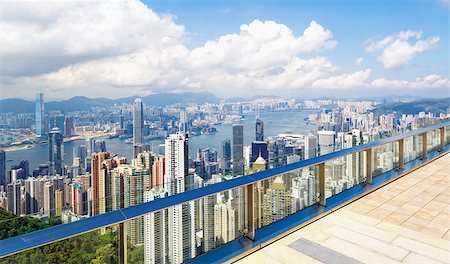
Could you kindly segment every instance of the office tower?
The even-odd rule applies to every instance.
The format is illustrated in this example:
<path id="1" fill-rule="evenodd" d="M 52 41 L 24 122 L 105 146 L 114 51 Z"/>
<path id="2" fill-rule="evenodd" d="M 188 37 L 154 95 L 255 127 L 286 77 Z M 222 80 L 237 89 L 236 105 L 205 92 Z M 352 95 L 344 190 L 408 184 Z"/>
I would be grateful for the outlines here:
<path id="1" fill-rule="evenodd" d="M 103 165 L 103 161 L 110 158 L 110 153 L 106 152 L 99 153 L 93 153 L 92 158 L 92 172 L 91 176 L 92 194 L 92 212 L 93 216 L 100 214 L 100 205 L 101 199 L 104 199 L 104 191 L 105 187 L 104 182 L 105 171 L 107 168 Z"/>
<path id="2" fill-rule="evenodd" d="M 244 106 L 240 105 L 238 107 L 238 112 L 239 116 L 241 116 L 242 118 L 243 114 L 243 107 Z"/>
<path id="3" fill-rule="evenodd" d="M 73 117 L 66 117 L 64 123 L 64 135 L 65 137 L 69 137 L 72 136 L 74 128 Z"/>
<path id="4" fill-rule="evenodd" d="M 92 138 L 88 138 L 84 141 L 86 141 L 85 145 L 86 143 L 87 152 L 89 155 L 94 152 L 94 139 Z"/>
<path id="5" fill-rule="evenodd" d="M 14 165 L 11 166 L 11 170 L 15 170 L 22 169 L 22 170 L 18 176 L 17 175 L 17 179 L 24 179 L 29 176 L 29 164 L 28 160 L 20 160 L 22 161 L 18 164 Z"/>
<path id="6" fill-rule="evenodd" d="M 55 127 L 53 127 L 49 134 L 48 140 L 49 150 L 49 175 L 62 175 L 63 173 L 63 137 L 59 128 Z"/>
<path id="7" fill-rule="evenodd" d="M 277 176 L 273 182 L 269 186 L 269 187 L 263 197 L 263 205 L 262 203 L 263 211 L 263 227 L 284 218 L 292 213 L 292 207 L 291 194 L 284 181 L 282 176 Z"/>
<path id="8" fill-rule="evenodd" d="M 168 210 L 168 227 L 169 251 L 168 258 L 170 263 L 181 263 L 191 258 L 195 257 L 196 252 L 195 247 L 195 223 L 193 220 L 195 216 L 195 211 L 194 202 L 190 202 L 184 204 L 171 207 Z M 165 141 L 165 148 L 166 172 L 164 182 L 164 186 L 169 196 L 186 191 L 190 188 L 188 180 L 188 136 L 184 133 L 177 133 L 169 136 Z"/>
<path id="9" fill-rule="evenodd" d="M 136 98 L 134 102 L 133 117 L 133 142 L 134 152 L 134 156 L 135 158 L 140 151 L 140 149 L 144 143 L 143 136 L 143 106 L 142 101 L 140 98 Z"/>
<path id="10" fill-rule="evenodd" d="M 219 164 L 217 161 L 217 151 L 214 149 L 210 149 L 209 148 L 205 149 L 199 150 L 198 161 L 197 161 L 199 166 L 196 169 L 197 174 L 206 181 L 210 180 L 214 174 L 219 174 Z"/>
<path id="11" fill-rule="evenodd" d="M 286 164 L 286 144 L 283 138 L 273 137 L 269 137 L 266 142 L 267 142 L 268 146 L 268 164 L 269 168 L 272 168 L 280 166 Z"/>
<path id="12" fill-rule="evenodd" d="M 36 96 L 36 100 L 35 119 L 35 129 L 36 135 L 37 137 L 41 137 L 45 134 L 44 123 L 45 123 L 44 118 L 44 97 L 43 93 L 38 93 Z"/>
<path id="13" fill-rule="evenodd" d="M 328 131 L 324 130 L 322 131 L 318 131 L 318 142 L 320 151 L 320 155 L 322 155 L 333 152 L 334 151 L 335 143 L 336 132 L 334 131 Z"/>
<path id="14" fill-rule="evenodd" d="M 187 112 L 185 108 L 181 108 L 180 111 L 180 115 L 179 130 L 182 132 L 187 133 L 189 129 L 188 126 L 188 119 Z"/>
<path id="15" fill-rule="evenodd" d="M 57 127 L 61 132 L 62 135 L 64 131 L 65 116 L 61 114 L 58 115 L 52 116 L 51 116 L 49 120 L 49 130 L 50 130 L 55 127 Z"/>
<path id="16" fill-rule="evenodd" d="M 0 186 L 6 186 L 6 152 L 2 149 L 0 149 Z"/>
<path id="17" fill-rule="evenodd" d="M 224 175 L 228 174 L 231 170 L 231 144 L 229 139 L 222 141 L 222 158 L 221 160 L 222 172 Z"/>
<path id="18" fill-rule="evenodd" d="M 106 152 L 106 142 L 103 140 L 95 140 L 94 143 L 94 150 L 93 150 L 95 153 Z"/>
<path id="19" fill-rule="evenodd" d="M 87 148 L 83 145 L 77 146 L 79 147 L 74 148 L 74 152 L 73 155 L 74 159 L 78 157 L 80 162 L 79 167 L 84 169 L 85 165 L 85 160 L 87 156 Z"/>
<path id="20" fill-rule="evenodd" d="M 234 175 L 243 175 L 244 171 L 244 167 L 243 148 L 243 141 L 244 137 L 243 124 L 234 124 L 233 127 L 233 171 Z"/>
<path id="21" fill-rule="evenodd" d="M 315 157 L 317 154 L 317 137 L 310 133 L 311 134 L 306 135 L 305 138 L 305 148 L 304 155 L 305 159 L 307 159 Z"/>
<path id="22" fill-rule="evenodd" d="M 121 130 L 122 129 L 125 129 L 124 122 L 124 118 L 123 111 L 121 108 L 120 113 L 119 121 Z"/>
<path id="23" fill-rule="evenodd" d="M 144 216 L 144 264 L 164 263 L 168 263 L 167 255 L 170 250 L 168 247 L 168 241 L 166 233 L 168 228 L 167 215 L 167 210 L 162 210 L 155 213 L 151 213 Z M 164 197 L 164 190 L 161 188 L 157 188 L 152 190 L 144 192 L 144 202 L 151 201 L 155 199 Z"/>
<path id="24" fill-rule="evenodd" d="M 262 141 L 254 141 L 256 142 L 252 142 L 251 148 L 251 152 L 250 165 L 260 156 L 265 160 L 267 161 L 269 157 L 268 154 L 268 147 L 266 142 Z"/>
<path id="25" fill-rule="evenodd" d="M 264 124 L 262 120 L 258 118 L 257 117 L 255 124 L 255 140 L 258 141 L 264 141 Z"/>
<path id="26" fill-rule="evenodd" d="M 158 187 L 162 188 L 163 187 L 165 171 L 165 157 L 163 156 L 156 156 L 154 162 L 152 166 L 152 177 L 151 188 Z"/>

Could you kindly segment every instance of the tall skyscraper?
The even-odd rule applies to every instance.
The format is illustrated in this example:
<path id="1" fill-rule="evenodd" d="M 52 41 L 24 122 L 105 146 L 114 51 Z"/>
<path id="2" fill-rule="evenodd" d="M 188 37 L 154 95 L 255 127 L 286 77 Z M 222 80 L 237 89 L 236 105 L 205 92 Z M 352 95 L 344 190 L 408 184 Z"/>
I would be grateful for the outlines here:
<path id="1" fill-rule="evenodd" d="M 48 139 L 49 151 L 49 175 L 62 175 L 63 173 L 63 161 L 62 157 L 63 153 L 62 147 L 63 149 L 63 137 L 59 128 L 55 127 L 50 131 Z"/>
<path id="2" fill-rule="evenodd" d="M 183 109 L 180 109 L 180 118 L 179 127 L 181 132 L 187 133 L 188 131 L 188 119 L 187 112 L 185 108 L 181 108 Z"/>
<path id="3" fill-rule="evenodd" d="M 243 139 L 244 137 L 243 124 L 234 124 L 233 127 L 233 171 L 234 175 L 243 175 L 244 171 L 244 167 L 243 148 Z"/>
<path id="4" fill-rule="evenodd" d="M 168 242 L 169 246 L 168 259 L 170 263 L 181 263 L 191 258 L 195 257 L 196 253 L 195 240 L 195 225 L 194 227 L 195 209 L 194 202 L 190 202 L 168 208 Z M 184 133 L 177 133 L 169 136 L 165 141 L 165 148 L 166 172 L 164 182 L 164 186 L 169 195 L 177 194 L 185 191 L 190 188 L 188 178 L 188 136 Z"/>
<path id="5" fill-rule="evenodd" d="M 110 153 L 106 152 L 102 152 L 100 153 L 94 153 L 92 156 L 92 172 L 91 176 L 92 190 L 92 204 L 93 212 L 92 210 L 93 215 L 97 215 L 104 212 L 104 203 L 103 205 L 105 194 L 105 176 L 108 177 L 108 175 L 105 175 L 107 168 L 103 163 L 105 160 L 110 158 Z"/>
<path id="6" fill-rule="evenodd" d="M 262 120 L 258 118 L 257 117 L 255 124 L 255 140 L 258 141 L 264 141 L 264 124 Z"/>
<path id="7" fill-rule="evenodd" d="M 143 106 L 142 101 L 140 98 L 136 98 L 134 102 L 133 117 L 133 138 L 134 154 L 134 158 L 139 153 L 142 147 L 144 141 L 143 138 Z"/>
<path id="8" fill-rule="evenodd" d="M 5 190 L 6 188 L 6 158 L 5 151 L 2 149 L 0 149 L 0 187 L 1 185 L 5 186 Z"/>
<path id="9" fill-rule="evenodd" d="M 35 130 L 37 137 L 41 137 L 43 136 L 45 131 L 44 126 L 44 97 L 43 93 L 38 93 L 36 96 L 36 101 L 35 120 Z"/>
<path id="10" fill-rule="evenodd" d="M 222 172 L 223 174 L 227 174 L 230 172 L 231 168 L 231 144 L 229 139 L 222 141 L 222 161 L 221 159 L 222 165 L 221 163 L 222 168 Z"/>
<path id="11" fill-rule="evenodd" d="M 286 217 L 292 213 L 292 206 L 291 195 L 290 191 L 288 187 L 283 180 L 282 176 L 277 176 L 273 182 L 269 186 L 269 187 L 263 197 L 263 221 L 262 219 L 263 227 Z"/>

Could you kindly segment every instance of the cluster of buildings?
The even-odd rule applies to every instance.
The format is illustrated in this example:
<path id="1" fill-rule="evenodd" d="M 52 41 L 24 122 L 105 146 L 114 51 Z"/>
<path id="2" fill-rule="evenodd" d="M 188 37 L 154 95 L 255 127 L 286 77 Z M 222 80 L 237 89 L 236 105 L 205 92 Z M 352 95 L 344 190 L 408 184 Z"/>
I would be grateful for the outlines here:
<path id="1" fill-rule="evenodd" d="M 366 111 L 372 106 L 366 103 L 344 103 L 334 110 L 325 111 L 309 117 L 309 121 L 317 123 L 319 130 L 306 134 L 286 133 L 268 137 L 264 136 L 264 123 L 258 113 L 254 125 L 254 141 L 248 146 L 244 145 L 244 128 L 242 124 L 233 124 L 232 139 L 224 139 L 221 150 L 207 148 L 198 150 L 193 160 L 189 155 L 189 129 L 192 122 L 185 109 L 181 108 L 177 131 L 166 136 L 163 154 L 155 154 L 144 141 L 144 108 L 141 99 L 135 99 L 132 111 L 133 157 L 130 161 L 107 151 L 104 141 L 90 139 L 74 150 L 72 166 L 64 166 L 63 155 L 63 134 L 57 124 L 48 132 L 49 162 L 33 172 L 32 177 L 26 160 L 15 166 L 6 174 L 4 151 L 0 151 L 0 206 L 18 215 L 31 215 L 42 218 L 58 216 L 65 222 L 69 222 L 180 193 L 240 176 L 299 161 L 368 142 L 386 135 L 413 128 L 429 122 L 435 122 L 436 118 L 429 114 L 396 118 L 392 115 L 383 115 L 376 118 Z M 132 220 L 127 225 L 128 239 L 133 245 L 143 246 L 145 263 L 181 263 L 198 255 L 230 241 L 245 233 L 246 224 L 245 191 L 242 187 L 172 207 Z M 318 180 L 316 168 L 311 167 L 288 173 L 257 183 L 255 188 L 256 227 L 265 226 L 316 203 L 318 196 Z M 326 196 L 331 196 L 364 181 L 366 164 L 365 153 L 355 153 L 326 163 Z M 398 162 L 398 147 L 393 144 L 375 152 L 375 170 L 385 171 Z M 36 114 L 36 134 L 41 137 L 46 134 L 43 110 L 42 95 L 38 95 Z M 405 142 L 406 154 L 416 158 L 419 148 L 417 139 Z M 122 118 L 118 121 L 121 128 L 125 126 Z M 315 107 L 314 102 L 307 102 L 308 107 Z"/>

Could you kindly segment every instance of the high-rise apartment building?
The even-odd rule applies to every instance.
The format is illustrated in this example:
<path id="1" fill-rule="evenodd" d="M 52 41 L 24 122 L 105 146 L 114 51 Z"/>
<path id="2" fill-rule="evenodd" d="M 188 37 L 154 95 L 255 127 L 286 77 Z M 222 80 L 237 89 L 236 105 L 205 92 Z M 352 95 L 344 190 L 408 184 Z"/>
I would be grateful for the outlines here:
<path id="1" fill-rule="evenodd" d="M 59 128 L 55 127 L 53 127 L 49 134 L 48 140 L 49 150 L 49 175 L 63 175 L 63 137 Z"/>
<path id="2" fill-rule="evenodd" d="M 36 96 L 35 118 L 35 129 L 36 135 L 37 137 L 41 137 L 45 134 L 44 123 L 45 125 L 44 114 L 44 97 L 43 93 L 38 93 Z"/>
<path id="3" fill-rule="evenodd" d="M 292 206 L 291 195 L 290 191 L 285 183 L 282 176 L 277 176 L 274 181 L 270 185 L 263 197 L 263 201 L 262 205 L 263 209 L 263 226 L 265 226 L 284 218 L 292 213 Z"/>
<path id="4" fill-rule="evenodd" d="M 136 98 L 134 102 L 133 109 L 133 138 L 134 154 L 134 158 L 139 153 L 141 149 L 144 142 L 143 135 L 143 106 L 142 101 L 140 98 Z"/>
<path id="5" fill-rule="evenodd" d="M 174 263 L 180 263 L 184 262 L 188 259 L 195 257 L 196 253 L 195 234 L 195 225 L 194 221 L 195 213 L 194 201 L 189 203 L 173 206 L 168 209 L 168 243 L 169 247 L 168 258 L 169 262 Z M 164 186 L 169 195 L 173 195 L 191 189 L 188 172 L 188 136 L 184 133 L 177 133 L 169 136 L 165 141 L 165 158 L 166 172 L 164 182 Z"/>
<path id="6" fill-rule="evenodd" d="M 243 175 L 244 171 L 244 167 L 243 146 L 243 141 L 244 137 L 243 124 L 234 124 L 233 127 L 233 171 L 234 175 Z"/>

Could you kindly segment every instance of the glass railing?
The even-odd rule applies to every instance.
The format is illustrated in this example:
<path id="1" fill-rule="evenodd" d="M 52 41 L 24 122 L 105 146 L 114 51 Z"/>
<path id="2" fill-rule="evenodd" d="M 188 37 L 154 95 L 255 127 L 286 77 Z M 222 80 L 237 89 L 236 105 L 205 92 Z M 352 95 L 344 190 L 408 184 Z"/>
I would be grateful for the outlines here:
<path id="1" fill-rule="evenodd" d="M 162 187 L 116 196 L 114 201 L 120 205 L 133 196 L 139 194 L 139 198 L 124 208 L 111 207 L 112 202 L 105 203 L 105 213 L 76 221 L 17 236 L 0 241 L 0 263 L 51 263 L 72 262 L 70 258 L 79 258 L 79 262 L 110 263 L 128 262 L 133 263 L 180 263 L 211 254 L 215 258 L 216 252 L 231 244 L 230 250 L 234 250 L 245 243 L 232 244 L 240 240 L 257 241 L 259 232 L 266 232 L 279 223 L 303 213 L 321 213 L 317 208 L 331 208 L 336 205 L 337 197 L 352 197 L 348 193 L 361 194 L 377 184 L 397 176 L 415 167 L 449 149 L 449 135 L 450 121 L 429 127 L 330 153 L 324 155 L 220 182 L 166 197 Z M 333 201 L 332 205 L 328 205 L 327 200 Z M 82 205 L 83 210 L 90 205 Z M 387 174 L 391 176 L 378 177 Z"/>

